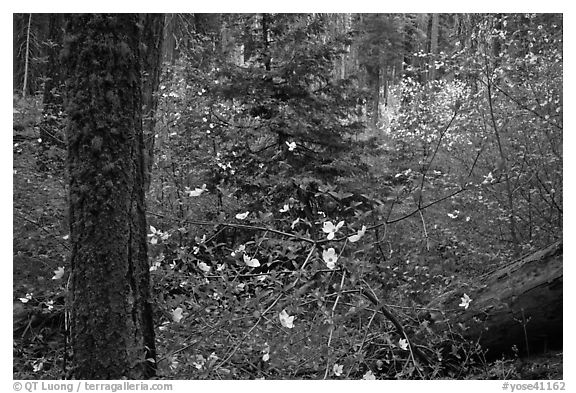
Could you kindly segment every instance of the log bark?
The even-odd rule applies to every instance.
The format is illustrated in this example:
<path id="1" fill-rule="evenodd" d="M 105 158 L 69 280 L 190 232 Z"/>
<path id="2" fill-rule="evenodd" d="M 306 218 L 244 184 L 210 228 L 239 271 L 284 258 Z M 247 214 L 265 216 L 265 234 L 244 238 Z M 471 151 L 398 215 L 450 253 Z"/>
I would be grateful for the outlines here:
<path id="1" fill-rule="evenodd" d="M 562 240 L 481 277 L 476 284 L 468 287 L 461 287 L 446 293 L 431 303 L 428 309 L 439 309 L 439 313 L 432 312 L 428 316 L 434 329 L 448 328 L 448 324 L 457 329 L 465 339 L 478 341 L 486 351 L 487 359 L 494 359 L 514 353 L 513 346 L 517 348 L 520 355 L 528 355 L 562 347 L 563 321 L 563 269 L 562 265 L 563 253 Z M 472 299 L 467 309 L 460 305 L 465 293 Z"/>

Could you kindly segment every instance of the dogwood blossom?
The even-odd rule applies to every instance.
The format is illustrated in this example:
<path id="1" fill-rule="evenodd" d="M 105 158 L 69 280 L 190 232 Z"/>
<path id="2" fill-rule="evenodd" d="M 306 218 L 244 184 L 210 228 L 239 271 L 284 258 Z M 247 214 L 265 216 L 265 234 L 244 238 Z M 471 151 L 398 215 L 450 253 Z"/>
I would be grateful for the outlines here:
<path id="1" fill-rule="evenodd" d="M 32 295 L 34 294 L 31 293 L 26 293 L 25 297 L 21 298 L 18 299 L 23 303 L 27 303 L 30 300 L 32 299 Z"/>
<path id="2" fill-rule="evenodd" d="M 157 244 L 157 243 L 159 239 L 164 240 L 168 239 L 171 235 L 168 233 L 162 232 L 161 230 L 157 230 L 154 226 L 150 225 L 150 229 L 151 233 L 147 235 L 150 239 L 150 243 L 153 244 Z"/>
<path id="3" fill-rule="evenodd" d="M 244 262 L 247 266 L 252 267 L 259 267 L 260 265 L 259 261 L 255 258 L 250 258 L 248 255 L 244 254 L 243 257 Z"/>
<path id="4" fill-rule="evenodd" d="M 455 219 L 458 218 L 459 213 L 460 214 L 459 210 L 453 210 L 455 211 L 451 214 L 452 213 L 447 213 L 447 214 L 451 219 Z"/>
<path id="5" fill-rule="evenodd" d="M 334 225 L 331 221 L 328 221 L 324 222 L 323 227 L 322 229 L 324 233 L 327 233 L 327 239 L 331 241 L 334 237 L 336 232 L 344 225 L 344 221 L 340 221 L 337 225 Z"/>
<path id="6" fill-rule="evenodd" d="M 236 214 L 235 218 L 239 220 L 243 220 L 247 218 L 249 214 L 248 210 L 247 212 L 243 213 Z"/>
<path id="7" fill-rule="evenodd" d="M 334 364 L 333 368 L 333 372 L 336 377 L 341 376 L 343 372 L 343 365 L 335 364 Z"/>
<path id="8" fill-rule="evenodd" d="M 294 327 L 293 322 L 295 317 L 294 316 L 290 316 L 286 311 L 287 310 L 281 310 L 283 311 L 279 314 L 279 318 L 282 326 L 290 329 Z"/>
<path id="9" fill-rule="evenodd" d="M 178 323 L 182 320 L 183 316 L 183 309 L 180 307 L 179 307 L 171 311 L 172 320 L 177 323 Z"/>
<path id="10" fill-rule="evenodd" d="M 336 263 L 338 259 L 338 257 L 336 253 L 334 248 L 330 248 L 328 249 L 323 251 L 323 259 L 329 269 L 333 269 L 336 267 Z"/>
<path id="11" fill-rule="evenodd" d="M 348 241 L 352 243 L 356 242 L 361 239 L 364 235 L 366 231 L 367 227 L 363 225 L 361 229 L 358 232 L 358 233 L 349 237 L 348 236 Z"/>
<path id="12" fill-rule="evenodd" d="M 210 272 L 211 268 L 212 267 L 208 266 L 205 262 L 199 262 L 198 265 L 199 269 L 206 273 Z"/>
<path id="13" fill-rule="evenodd" d="M 465 293 L 463 297 L 461 297 L 461 302 L 459 305 L 460 307 L 464 307 L 464 309 L 468 309 L 469 306 L 472 299 L 466 294 Z"/>
<path id="14" fill-rule="evenodd" d="M 492 172 L 488 172 L 490 173 L 486 176 L 485 176 L 483 181 L 482 184 L 488 184 L 492 183 L 496 181 L 493 176 Z"/>
<path id="15" fill-rule="evenodd" d="M 58 267 L 58 269 L 54 271 L 55 275 L 51 278 L 54 280 L 57 280 L 62 278 L 64 274 L 65 268 L 66 267 Z"/>
<path id="16" fill-rule="evenodd" d="M 408 350 L 408 343 L 407 339 L 400 339 L 399 342 L 399 347 L 403 350 Z"/>
<path id="17" fill-rule="evenodd" d="M 185 187 L 185 193 L 190 197 L 195 197 L 201 195 L 205 190 L 206 192 L 206 184 L 202 184 L 204 185 L 200 188 L 195 188 L 194 190 L 190 190 L 190 188 L 189 187 Z"/>
<path id="18" fill-rule="evenodd" d="M 293 229 L 294 229 L 296 225 L 300 222 L 300 218 L 298 218 L 292 222 L 291 227 Z"/>
<path id="19" fill-rule="evenodd" d="M 262 359 L 263 362 L 266 362 L 270 360 L 270 347 L 268 343 L 266 342 L 262 351 L 263 354 Z"/>
<path id="20" fill-rule="evenodd" d="M 236 256 L 241 254 L 245 252 L 245 245 L 240 245 L 237 249 L 232 252 L 231 255 L 232 257 L 236 257 Z"/>

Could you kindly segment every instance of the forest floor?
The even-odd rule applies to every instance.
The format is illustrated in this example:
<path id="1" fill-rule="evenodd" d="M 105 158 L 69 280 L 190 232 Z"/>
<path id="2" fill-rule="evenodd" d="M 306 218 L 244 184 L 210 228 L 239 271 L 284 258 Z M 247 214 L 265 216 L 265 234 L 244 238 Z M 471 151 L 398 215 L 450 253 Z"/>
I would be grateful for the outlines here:
<path id="1" fill-rule="evenodd" d="M 13 313 L 14 320 L 13 353 L 13 374 L 15 379 L 60 379 L 64 377 L 67 366 L 63 361 L 65 352 L 64 327 L 64 300 L 67 284 L 65 279 L 58 279 L 58 269 L 67 265 L 69 256 L 68 227 L 66 215 L 66 205 L 67 183 L 65 177 L 65 151 L 55 149 L 43 150 L 33 129 L 29 127 L 15 133 L 13 139 Z M 500 360 L 486 365 L 483 372 L 471 375 L 460 375 L 464 379 L 563 379 L 563 354 L 560 350 L 541 355 L 520 359 Z M 160 329 L 157 333 L 160 351 L 169 347 L 186 346 L 186 343 L 166 343 L 181 336 Z M 181 370 L 174 372 L 171 367 L 162 367 L 162 379 L 183 379 L 187 376 Z M 304 378 L 322 378 L 323 370 L 315 375 L 308 375 Z M 187 336 L 203 333 L 199 325 L 197 332 L 186 331 Z M 254 377 L 248 370 L 244 375 L 234 376 L 241 378 Z M 219 322 L 214 319 L 210 324 Z"/>

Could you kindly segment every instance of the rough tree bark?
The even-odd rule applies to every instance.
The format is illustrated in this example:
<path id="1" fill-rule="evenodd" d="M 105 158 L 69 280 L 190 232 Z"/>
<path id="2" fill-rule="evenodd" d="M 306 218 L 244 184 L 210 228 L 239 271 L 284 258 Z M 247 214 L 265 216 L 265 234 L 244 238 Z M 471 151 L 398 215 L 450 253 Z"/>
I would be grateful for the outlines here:
<path id="1" fill-rule="evenodd" d="M 460 332 L 464 338 L 478 341 L 487 351 L 487 357 L 491 359 L 498 358 L 505 354 L 512 354 L 514 344 L 523 356 L 553 348 L 561 348 L 563 328 L 563 251 L 562 242 L 558 241 L 544 249 L 517 260 L 481 278 L 473 288 L 452 290 L 429 304 L 429 308 L 443 311 L 431 316 L 434 329 L 444 329 L 448 322 L 454 326 L 459 326 Z M 467 310 L 459 306 L 460 299 L 465 292 L 472 300 Z"/>
<path id="2" fill-rule="evenodd" d="M 154 374 L 155 345 L 150 295 L 146 235 L 147 230 L 144 201 L 144 144 L 142 132 L 142 112 L 138 16 L 131 14 L 113 15 L 88 14 L 68 16 L 63 60 L 67 70 L 68 160 L 70 180 L 70 229 L 72 246 L 71 261 L 72 286 L 70 299 L 71 315 L 71 341 L 73 352 L 72 377 L 79 379 L 146 379 Z"/>

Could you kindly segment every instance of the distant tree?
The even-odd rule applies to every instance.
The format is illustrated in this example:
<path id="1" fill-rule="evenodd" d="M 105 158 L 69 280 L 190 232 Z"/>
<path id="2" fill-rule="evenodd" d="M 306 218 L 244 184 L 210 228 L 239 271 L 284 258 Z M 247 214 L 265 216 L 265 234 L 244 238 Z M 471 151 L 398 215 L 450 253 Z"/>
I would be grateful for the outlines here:
<path id="1" fill-rule="evenodd" d="M 30 42 L 31 38 L 30 34 L 31 32 L 31 28 L 32 14 L 28 14 L 28 21 L 26 31 L 26 44 L 24 58 L 25 58 L 24 65 L 24 76 L 22 92 L 22 97 L 26 97 L 27 88 L 28 74 L 30 55 Z"/>
<path id="2" fill-rule="evenodd" d="M 145 166 L 142 121 L 140 31 L 139 16 L 130 14 L 115 15 L 87 14 L 68 16 L 63 60 L 67 71 L 67 110 L 69 118 L 67 133 L 69 155 L 68 162 L 70 179 L 69 212 L 72 248 L 71 259 L 71 340 L 73 352 L 73 377 L 80 379 L 145 379 L 155 373 L 155 344 L 150 297 L 146 234 L 147 230 L 144 201 Z"/>
<path id="3" fill-rule="evenodd" d="M 41 90 L 45 70 L 46 56 L 46 49 L 43 45 L 48 36 L 49 20 L 51 14 L 13 14 L 13 85 L 14 91 L 21 95 L 26 96 L 30 94 L 34 94 Z"/>
<path id="4" fill-rule="evenodd" d="M 55 143 L 60 145 L 64 144 L 59 122 L 63 109 L 63 101 L 62 97 L 63 89 L 63 77 L 60 61 L 60 52 L 62 48 L 63 38 L 63 14 L 49 14 L 48 38 L 44 43 L 47 55 L 44 83 L 43 102 L 43 114 L 40 126 L 40 136 L 44 144 L 51 143 Z"/>
<path id="5" fill-rule="evenodd" d="M 436 55 L 438 54 L 439 28 L 439 14 L 435 13 L 430 15 L 430 23 L 429 46 L 429 54 L 431 55 L 429 61 L 428 76 L 428 80 L 432 80 L 436 79 L 436 65 L 435 67 Z"/>
<path id="6" fill-rule="evenodd" d="M 358 27 L 360 31 L 359 40 L 359 63 L 365 69 L 367 76 L 367 84 L 372 92 L 372 120 L 374 124 L 378 124 L 380 117 L 380 105 L 382 98 L 386 99 L 389 85 L 393 82 L 389 76 L 395 74 L 393 71 L 395 66 L 399 61 L 402 55 L 402 35 L 401 37 L 399 26 L 404 23 L 404 16 L 400 15 L 386 14 L 369 14 L 363 16 Z"/>
<path id="7" fill-rule="evenodd" d="M 142 64 L 142 80 L 143 132 L 145 144 L 145 176 L 146 188 L 149 187 L 152 168 L 155 137 L 156 115 L 158 104 L 158 98 L 157 91 L 161 74 L 163 33 L 165 19 L 163 14 L 143 14 L 142 19 L 143 30 L 141 39 L 143 49 L 141 58 Z"/>

